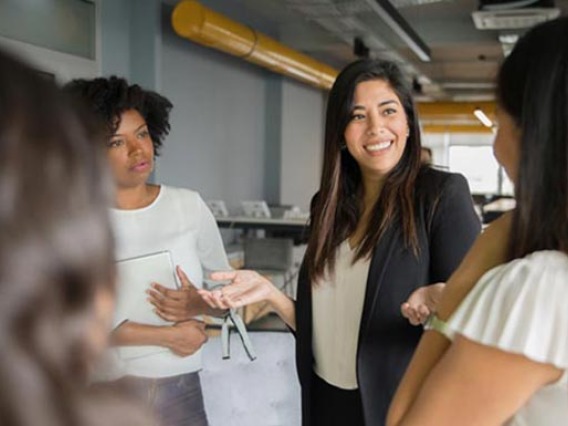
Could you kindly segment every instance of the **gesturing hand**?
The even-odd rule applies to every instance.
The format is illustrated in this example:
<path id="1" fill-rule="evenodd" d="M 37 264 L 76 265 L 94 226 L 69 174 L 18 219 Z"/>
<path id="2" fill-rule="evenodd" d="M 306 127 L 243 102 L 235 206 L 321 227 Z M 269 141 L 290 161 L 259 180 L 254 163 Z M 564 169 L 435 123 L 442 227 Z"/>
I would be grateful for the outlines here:
<path id="1" fill-rule="evenodd" d="M 438 283 L 432 285 L 420 287 L 413 292 L 409 297 L 406 302 L 401 305 L 401 312 L 404 317 L 407 318 L 412 325 L 418 325 L 424 323 L 430 314 L 436 311 L 438 303 L 445 286 L 445 283 Z"/>
<path id="2" fill-rule="evenodd" d="M 166 321 L 176 322 L 185 321 L 201 314 L 200 309 L 202 304 L 202 300 L 195 287 L 181 268 L 177 265 L 176 271 L 181 283 L 181 289 L 170 289 L 163 286 L 158 283 L 152 283 L 152 287 L 147 292 L 149 296 L 148 301 L 154 305 L 156 314 Z"/>
<path id="3" fill-rule="evenodd" d="M 202 321 L 194 320 L 188 320 L 190 321 L 180 322 L 169 327 L 166 339 L 166 346 L 175 354 L 183 357 L 191 355 L 201 348 L 202 345 L 207 342 L 208 338 L 205 332 L 205 325 Z"/>
<path id="4" fill-rule="evenodd" d="M 254 271 L 246 270 L 237 270 L 239 271 L 219 272 L 211 273 L 211 279 L 217 281 L 231 280 L 231 283 L 220 288 L 210 291 L 202 289 L 196 290 L 211 308 L 221 309 L 238 308 L 253 303 L 270 299 L 277 290 L 271 282 L 261 275 Z"/>

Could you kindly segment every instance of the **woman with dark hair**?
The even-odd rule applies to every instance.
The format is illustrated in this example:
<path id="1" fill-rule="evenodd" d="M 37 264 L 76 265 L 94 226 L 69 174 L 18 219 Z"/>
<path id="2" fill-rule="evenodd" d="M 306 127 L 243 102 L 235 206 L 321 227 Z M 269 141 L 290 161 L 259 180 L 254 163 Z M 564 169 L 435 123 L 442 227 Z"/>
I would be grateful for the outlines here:
<path id="1" fill-rule="evenodd" d="M 232 280 L 232 284 L 212 293 L 200 292 L 211 305 L 220 308 L 239 306 L 266 299 L 290 327 L 296 330 L 297 366 L 302 389 L 303 425 L 383 425 L 391 398 L 421 335 L 421 329 L 412 326 L 401 314 L 401 305 L 408 300 L 402 309 L 418 323 L 428 312 L 429 299 L 436 299 L 441 287 L 427 284 L 446 280 L 457 266 L 479 232 L 480 226 L 465 179 L 459 175 L 441 172 L 420 164 L 420 137 L 418 120 L 410 92 L 399 69 L 388 61 L 362 60 L 350 64 L 339 74 L 329 96 L 326 119 L 324 165 L 319 191 L 312 201 L 309 242 L 299 277 L 297 299 L 295 303 L 280 292 L 266 279 L 251 271 L 216 273 L 211 278 Z"/>
<path id="2" fill-rule="evenodd" d="M 149 405 L 157 411 L 163 425 L 207 425 L 198 371 L 202 368 L 200 349 L 207 339 L 203 323 L 196 316 L 216 313 L 199 297 L 193 284 L 201 286 L 204 270 L 230 269 L 216 221 L 197 192 L 148 182 L 158 150 L 169 131 L 169 113 L 172 105 L 165 97 L 116 77 L 89 80 L 74 80 L 66 86 L 66 90 L 84 103 L 107 126 L 107 157 L 115 182 L 115 206 L 111 211 L 112 224 L 116 237 L 116 260 L 129 259 L 164 251 L 170 251 L 182 289 L 167 289 L 163 283 L 154 283 L 148 291 L 150 303 L 154 304 L 156 314 L 168 322 L 162 326 L 134 321 L 116 314 L 112 339 L 119 361 L 102 367 L 98 372 L 99 379 L 114 380 L 124 377 L 147 396 Z M 126 298 L 133 297 L 138 288 L 121 282 L 121 293 Z M 132 347 L 154 346 L 164 350 L 133 352 Z"/>
<path id="3" fill-rule="evenodd" d="M 437 314 L 428 323 L 431 330 L 426 333 L 396 396 L 389 415 L 390 425 L 488 425 L 499 424 L 537 426 L 566 424 L 568 416 L 568 210 L 568 48 L 560 40 L 568 40 L 568 18 L 562 18 L 534 27 L 517 44 L 500 69 L 497 82 L 498 118 L 499 127 L 494 144 L 494 153 L 515 185 L 517 207 L 512 213 L 487 229 L 449 282 Z"/>
<path id="4" fill-rule="evenodd" d="M 43 78 L 36 71 L 0 52 L 0 338 L 2 342 L 0 357 L 0 423 L 13 426 L 110 425 L 137 425 L 150 424 L 148 416 L 118 394 L 87 387 L 87 375 L 106 344 L 114 297 L 114 269 L 112 240 L 106 207 L 110 198 L 110 182 L 107 176 L 100 139 L 94 136 L 96 129 L 92 122 L 78 116 L 54 85 Z"/>

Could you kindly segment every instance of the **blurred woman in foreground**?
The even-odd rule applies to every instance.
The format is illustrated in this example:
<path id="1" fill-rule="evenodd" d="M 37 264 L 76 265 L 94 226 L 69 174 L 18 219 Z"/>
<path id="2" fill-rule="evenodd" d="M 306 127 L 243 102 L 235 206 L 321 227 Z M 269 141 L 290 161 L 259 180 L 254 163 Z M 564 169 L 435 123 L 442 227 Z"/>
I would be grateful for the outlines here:
<path id="1" fill-rule="evenodd" d="M 0 423 L 11 426 L 140 425 L 149 424 L 148 417 L 116 393 L 87 387 L 88 372 L 106 344 L 110 324 L 114 293 L 113 246 L 106 209 L 110 201 L 110 183 L 103 166 L 102 144 L 93 134 L 92 122 L 78 116 L 53 84 L 30 68 L 0 52 L 0 338 L 2 345 L 0 358 Z"/>

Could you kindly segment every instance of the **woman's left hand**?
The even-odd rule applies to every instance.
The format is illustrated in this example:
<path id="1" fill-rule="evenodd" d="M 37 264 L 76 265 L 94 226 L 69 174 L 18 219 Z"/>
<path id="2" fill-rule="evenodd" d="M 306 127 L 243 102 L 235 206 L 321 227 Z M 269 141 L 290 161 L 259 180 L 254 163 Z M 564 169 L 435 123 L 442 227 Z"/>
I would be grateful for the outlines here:
<path id="1" fill-rule="evenodd" d="M 177 265 L 176 272 L 181 283 L 181 288 L 175 290 L 167 288 L 157 283 L 152 283 L 151 288 L 147 292 L 149 296 L 148 301 L 155 306 L 155 313 L 163 319 L 167 321 L 175 322 L 186 321 L 195 317 L 203 313 L 203 304 L 202 299 L 198 293 L 196 288 L 181 268 Z"/>
<path id="2" fill-rule="evenodd" d="M 401 305 L 401 312 L 404 317 L 407 318 L 412 325 L 419 325 L 424 323 L 430 314 L 435 312 L 443 291 L 445 287 L 445 283 L 438 283 L 421 287 L 412 292 L 406 302 Z"/>

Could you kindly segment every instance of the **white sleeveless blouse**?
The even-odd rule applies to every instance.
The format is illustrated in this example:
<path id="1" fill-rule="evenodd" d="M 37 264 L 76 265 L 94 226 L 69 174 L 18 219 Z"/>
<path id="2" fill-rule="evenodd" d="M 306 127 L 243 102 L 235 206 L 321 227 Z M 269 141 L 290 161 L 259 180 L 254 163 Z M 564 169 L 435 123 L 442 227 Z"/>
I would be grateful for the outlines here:
<path id="1" fill-rule="evenodd" d="M 497 267 L 487 272 L 479 281 L 447 323 L 446 334 L 449 338 L 458 333 L 473 341 L 505 351 L 523 355 L 536 362 L 551 364 L 566 371 L 559 380 L 538 390 L 525 405 L 508 421 L 507 426 L 555 426 L 568 423 L 568 321 L 568 256 L 559 251 L 540 251 Z"/>

